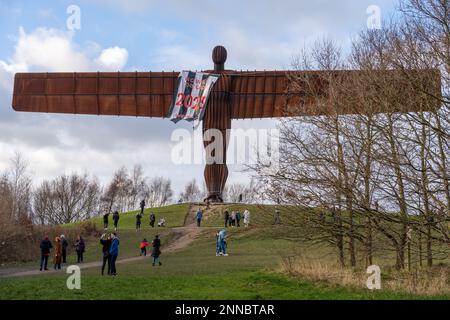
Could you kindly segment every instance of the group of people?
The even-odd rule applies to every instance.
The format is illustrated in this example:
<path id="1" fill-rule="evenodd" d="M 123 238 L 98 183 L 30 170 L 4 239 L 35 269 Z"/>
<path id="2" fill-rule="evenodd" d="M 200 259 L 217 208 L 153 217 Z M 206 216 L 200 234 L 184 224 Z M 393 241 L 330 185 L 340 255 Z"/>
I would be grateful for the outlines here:
<path id="1" fill-rule="evenodd" d="M 59 236 L 55 237 L 54 247 L 48 236 L 44 237 L 44 238 L 40 243 L 41 256 L 40 263 L 40 271 L 44 270 L 48 270 L 48 261 L 51 254 L 51 250 L 53 249 L 53 268 L 56 270 L 60 270 L 63 263 L 67 263 L 67 251 L 69 244 L 67 240 L 63 234 Z M 85 243 L 82 237 L 79 235 L 76 240 L 74 244 L 75 250 L 77 254 L 77 263 L 83 262 L 83 254 L 85 250 Z"/>
<path id="2" fill-rule="evenodd" d="M 152 246 L 153 248 L 151 256 L 153 257 L 153 262 L 152 264 L 154 267 L 157 262 L 160 265 L 162 265 L 160 261 L 160 256 L 161 252 L 160 250 L 161 244 L 161 240 L 159 239 L 159 235 L 156 235 L 153 241 L 152 242 Z M 149 246 L 149 242 L 145 238 L 141 241 L 140 246 L 140 256 L 146 256 L 147 254 L 147 246 Z"/>
<path id="3" fill-rule="evenodd" d="M 64 235 L 55 238 L 55 248 L 47 236 L 40 242 L 41 255 L 40 270 L 48 270 L 48 260 L 51 253 L 51 249 L 54 248 L 53 257 L 53 263 L 55 271 L 61 269 L 61 264 L 67 263 L 67 250 L 69 244 Z M 120 241 L 116 232 L 110 233 L 104 232 L 100 238 L 100 244 L 102 247 L 102 254 L 103 260 L 100 274 L 104 275 L 105 268 L 107 265 L 107 274 L 113 276 L 117 276 L 116 262 L 119 252 L 119 245 Z M 231 215 L 227 209 L 224 213 L 225 227 L 216 234 L 216 256 L 228 256 L 227 251 L 227 233 L 225 228 L 229 227 L 240 227 L 240 222 L 243 217 L 245 227 L 250 226 L 250 211 L 246 208 L 242 214 L 238 211 L 232 211 Z M 161 240 L 157 234 L 152 242 L 152 251 L 151 255 L 153 259 L 152 265 L 162 265 L 160 260 L 161 250 Z M 86 246 L 83 238 L 79 235 L 73 245 L 77 254 L 77 262 L 82 263 Z M 140 204 L 140 211 L 136 215 L 136 230 L 140 229 L 142 217 L 144 213 L 145 202 L 143 199 Z M 144 238 L 139 245 L 141 256 L 147 256 L 147 249 L 149 242 Z M 200 227 L 203 217 L 203 211 L 199 207 L 196 213 L 197 226 Z M 113 214 L 114 228 L 117 232 L 119 219 L 119 213 L 117 210 Z M 109 223 L 109 212 L 103 216 L 104 229 L 107 230 Z M 280 214 L 278 209 L 275 210 L 275 224 L 281 223 Z M 155 214 L 151 213 L 149 217 L 151 227 L 154 227 L 156 220 Z M 164 227 L 166 222 L 163 216 L 158 223 L 158 227 Z"/>
<path id="4" fill-rule="evenodd" d="M 237 211 L 232 211 L 230 215 L 229 210 L 225 210 L 224 215 L 225 228 L 229 227 L 227 226 L 234 227 L 240 227 L 240 222 L 242 218 L 241 212 Z M 243 216 L 244 222 L 244 226 L 247 227 L 250 225 L 250 211 L 246 208 L 244 211 Z"/>
<path id="5" fill-rule="evenodd" d="M 135 217 L 135 221 L 136 231 L 140 230 L 142 222 L 142 218 L 144 214 L 145 201 L 143 199 L 140 204 L 141 208 L 140 212 L 137 213 Z M 118 231 L 118 225 L 120 217 L 119 213 L 116 209 L 112 215 L 112 217 L 114 225 L 114 231 Z M 108 230 L 110 213 L 107 213 L 103 215 L 103 219 L 104 231 Z M 156 217 L 154 213 L 151 213 L 149 217 L 149 224 L 151 227 L 155 227 Z M 157 225 L 159 226 L 157 227 L 165 227 L 166 221 L 165 217 L 161 217 L 159 221 Z"/>
<path id="6" fill-rule="evenodd" d="M 136 213 L 136 231 L 140 230 L 141 224 L 142 223 L 143 211 Z M 155 227 L 156 217 L 156 216 L 152 211 L 149 216 L 149 224 L 152 228 Z M 165 217 L 161 217 L 157 225 L 159 227 L 165 227 L 166 223 L 166 221 Z"/>
<path id="7" fill-rule="evenodd" d="M 116 266 L 116 262 L 119 252 L 119 247 L 120 241 L 116 233 L 107 234 L 103 233 L 100 239 L 100 243 L 102 247 L 102 255 L 103 261 L 101 271 L 102 277 L 104 274 L 104 269 L 107 264 L 107 274 L 111 276 L 116 276 L 117 274 Z"/>

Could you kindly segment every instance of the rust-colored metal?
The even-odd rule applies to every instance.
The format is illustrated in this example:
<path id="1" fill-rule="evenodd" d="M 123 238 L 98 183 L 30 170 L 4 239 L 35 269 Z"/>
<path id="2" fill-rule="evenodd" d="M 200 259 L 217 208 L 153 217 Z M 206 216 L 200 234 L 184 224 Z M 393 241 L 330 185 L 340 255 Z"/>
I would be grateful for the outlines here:
<path id="1" fill-rule="evenodd" d="M 177 78 L 179 73 L 173 72 L 120 72 L 111 73 L 98 72 L 94 73 L 16 73 L 15 79 L 12 108 L 17 111 L 84 114 L 154 117 L 166 117 L 170 105 Z"/>
<path id="2" fill-rule="evenodd" d="M 407 90 L 404 72 L 395 71 L 371 72 L 369 74 L 359 71 L 236 71 L 224 69 L 228 53 L 224 47 L 216 46 L 212 53 L 214 69 L 210 71 L 221 75 L 210 96 L 203 121 L 203 131 L 213 128 L 220 130 L 225 138 L 227 129 L 231 129 L 231 119 L 265 118 L 293 116 L 315 116 L 329 113 L 328 104 L 316 103 L 320 98 L 331 99 L 337 102 L 352 94 L 351 90 L 329 97 L 329 83 L 333 81 L 351 81 L 376 77 L 384 81 L 392 81 L 392 93 L 397 99 L 396 105 L 387 111 L 381 105 L 376 112 L 417 111 L 429 110 L 430 106 L 424 106 L 420 90 Z M 15 111 L 149 117 L 167 117 L 179 72 L 96 72 L 94 73 L 17 73 L 15 77 L 12 106 Z M 214 201 L 221 201 L 222 193 L 228 174 L 226 162 L 227 139 L 223 141 L 223 164 L 206 164 L 204 174 L 208 191 L 208 198 Z M 440 95 L 440 73 L 435 70 L 412 70 L 411 75 L 423 82 L 434 90 L 436 95 Z M 350 107 L 357 104 L 336 103 L 336 112 L 340 114 L 358 113 L 361 111 Z M 204 141 L 205 149 L 211 141 Z M 411 98 L 416 98 L 415 103 L 411 103 Z M 302 88 L 302 79 L 306 80 Z M 407 106 L 407 110 L 401 109 Z"/>

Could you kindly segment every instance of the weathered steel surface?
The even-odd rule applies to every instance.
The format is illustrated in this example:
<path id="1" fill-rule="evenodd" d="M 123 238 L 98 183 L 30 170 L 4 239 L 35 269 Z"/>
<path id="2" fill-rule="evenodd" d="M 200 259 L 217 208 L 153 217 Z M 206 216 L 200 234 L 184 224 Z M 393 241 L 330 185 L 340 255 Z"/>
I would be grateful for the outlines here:
<path id="1" fill-rule="evenodd" d="M 178 72 L 127 72 L 123 73 L 17 73 L 15 79 L 12 108 L 18 111 L 104 115 L 151 117 L 166 117 L 172 98 Z M 322 115 L 330 111 L 327 104 L 317 104 L 317 99 L 326 98 L 328 85 L 326 78 L 345 79 L 359 82 L 367 76 L 357 71 L 331 71 L 327 72 L 307 71 L 300 72 L 288 71 L 267 71 L 239 72 L 228 70 L 220 70 L 224 65 L 219 63 L 217 73 L 229 75 L 229 85 L 226 90 L 230 100 L 231 118 L 236 119 L 279 117 L 298 115 Z M 397 106 L 391 105 L 389 110 L 381 109 L 378 112 L 409 111 L 420 111 L 421 92 L 412 92 L 401 84 L 408 80 L 395 71 L 385 71 L 378 78 L 392 81 L 393 94 L 397 100 Z M 421 70 L 413 75 L 418 82 L 429 82 L 432 89 L 438 94 L 440 89 L 439 74 L 436 70 Z M 302 82 L 297 79 L 305 79 L 305 88 L 312 83 L 316 83 L 315 95 L 308 94 L 305 89 L 290 87 L 290 78 L 294 78 L 297 85 Z M 337 111 L 341 114 L 361 113 L 361 110 L 353 110 L 351 102 L 340 106 Z M 337 101 L 345 101 L 352 92 L 345 92 L 338 96 L 330 97 Z M 415 97 L 419 98 L 416 102 L 410 103 Z M 223 89 L 214 88 L 216 92 Z M 378 72 L 372 71 L 373 75 Z"/>
<path id="2" fill-rule="evenodd" d="M 221 142 L 222 146 L 222 150 L 216 148 L 210 156 L 206 151 L 206 159 L 207 163 L 205 166 L 204 175 L 208 192 L 208 198 L 213 201 L 222 201 L 222 194 L 228 175 L 228 169 L 226 163 L 226 158 L 228 139 L 226 139 L 227 135 L 227 129 L 231 129 L 231 112 L 229 95 L 230 77 L 223 73 L 216 83 L 213 90 L 210 95 L 203 122 L 203 132 L 209 129 L 215 129 L 219 130 L 223 138 Z M 204 144 L 205 148 L 211 143 L 213 139 L 204 134 Z M 210 163 L 213 159 L 219 159 L 219 163 Z"/>
<path id="3" fill-rule="evenodd" d="M 106 115 L 157 117 L 165 117 L 171 102 L 178 74 L 177 72 L 144 72 L 104 73 L 16 73 L 13 97 L 13 108 L 17 111 Z"/>

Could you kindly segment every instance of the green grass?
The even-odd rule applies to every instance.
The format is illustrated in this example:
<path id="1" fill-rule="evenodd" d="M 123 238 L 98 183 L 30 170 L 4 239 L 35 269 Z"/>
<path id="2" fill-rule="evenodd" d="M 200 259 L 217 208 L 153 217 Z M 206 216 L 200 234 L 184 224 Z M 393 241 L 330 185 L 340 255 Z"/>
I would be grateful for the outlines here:
<path id="1" fill-rule="evenodd" d="M 337 286 L 321 282 L 313 282 L 306 279 L 295 279 L 273 271 L 278 265 L 281 256 L 290 252 L 290 242 L 283 240 L 260 239 L 257 232 L 246 233 L 241 231 L 233 231 L 229 245 L 230 257 L 216 257 L 214 253 L 214 230 L 205 230 L 203 236 L 191 246 L 180 252 L 162 255 L 163 267 L 152 267 L 150 258 L 126 264 L 118 264 L 119 277 L 100 277 L 98 268 L 94 268 L 82 270 L 82 290 L 72 290 L 66 288 L 66 275 L 62 273 L 25 278 L 0 280 L 0 299 L 398 299 L 429 298 L 387 291 L 373 292 L 361 287 L 357 289 Z"/>
<path id="2" fill-rule="evenodd" d="M 180 226 L 184 225 L 184 220 L 188 209 L 190 204 L 182 204 L 180 205 L 172 205 L 156 208 L 148 208 L 144 210 L 144 214 L 142 218 L 142 223 L 141 228 L 149 228 L 149 217 L 151 212 L 155 213 L 157 223 L 161 217 L 166 217 L 166 227 L 168 228 Z M 135 229 L 135 217 L 138 210 L 120 214 L 119 225 L 119 230 L 124 230 Z M 103 229 L 103 219 L 101 216 L 91 219 L 99 229 Z M 112 228 L 113 224 L 112 215 L 109 215 L 109 227 Z"/>
<path id="3" fill-rule="evenodd" d="M 373 292 L 361 289 L 357 290 L 341 287 L 336 287 L 321 283 L 316 283 L 306 280 L 295 280 L 278 273 L 259 271 L 240 271 L 211 274 L 179 275 L 161 276 L 156 269 L 152 270 L 148 265 L 145 275 L 129 275 L 125 274 L 116 278 L 93 276 L 83 276 L 80 290 L 68 290 L 65 286 L 65 276 L 46 277 L 45 281 L 41 278 L 10 280 L 2 281 L 1 299 L 124 299 L 275 299 L 416 299 L 421 297 L 387 291 Z M 7 296 L 2 292 L 8 292 Z"/>

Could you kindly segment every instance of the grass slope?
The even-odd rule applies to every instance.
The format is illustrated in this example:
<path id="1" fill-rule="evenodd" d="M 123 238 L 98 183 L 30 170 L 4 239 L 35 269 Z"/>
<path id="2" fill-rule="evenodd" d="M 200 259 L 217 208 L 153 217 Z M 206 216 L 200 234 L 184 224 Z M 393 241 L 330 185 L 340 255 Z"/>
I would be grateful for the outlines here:
<path id="1" fill-rule="evenodd" d="M 206 220 L 200 237 L 186 248 L 174 253 L 164 253 L 164 246 L 169 239 L 170 235 L 163 239 L 162 267 L 152 267 L 150 258 L 116 266 L 120 275 L 115 278 L 100 276 L 98 268 L 82 269 L 81 290 L 67 290 L 66 285 L 67 274 L 57 273 L 22 278 L 0 279 L 0 299 L 405 299 L 450 298 L 441 296 L 428 297 L 412 295 L 384 290 L 372 292 L 363 287 L 359 288 L 342 287 L 323 282 L 315 282 L 305 279 L 295 279 L 276 271 L 283 256 L 291 255 L 298 250 L 298 244 L 282 236 L 289 231 L 290 226 L 280 226 L 268 228 L 271 223 L 271 210 L 261 210 L 256 206 L 249 206 L 252 216 L 252 222 L 257 226 L 247 230 L 235 228 L 229 229 L 230 234 L 229 247 L 230 257 L 215 257 L 215 233 L 222 225 L 221 207 Z M 119 230 L 121 241 L 120 258 L 138 255 L 137 245 L 144 235 L 149 239 L 157 232 L 171 231 L 167 228 L 152 229 L 144 222 L 142 231 L 136 232 L 134 228 L 134 212 L 121 215 Z M 183 225 L 189 205 L 175 205 L 153 210 L 158 216 L 164 214 L 168 220 L 171 227 Z M 97 243 L 89 243 L 86 261 L 100 260 L 100 248 Z M 309 249 L 316 254 L 325 255 L 330 253 L 313 248 Z M 102 219 L 96 219 L 96 224 L 102 228 Z M 143 222 L 148 218 L 149 210 L 146 210 Z"/>

